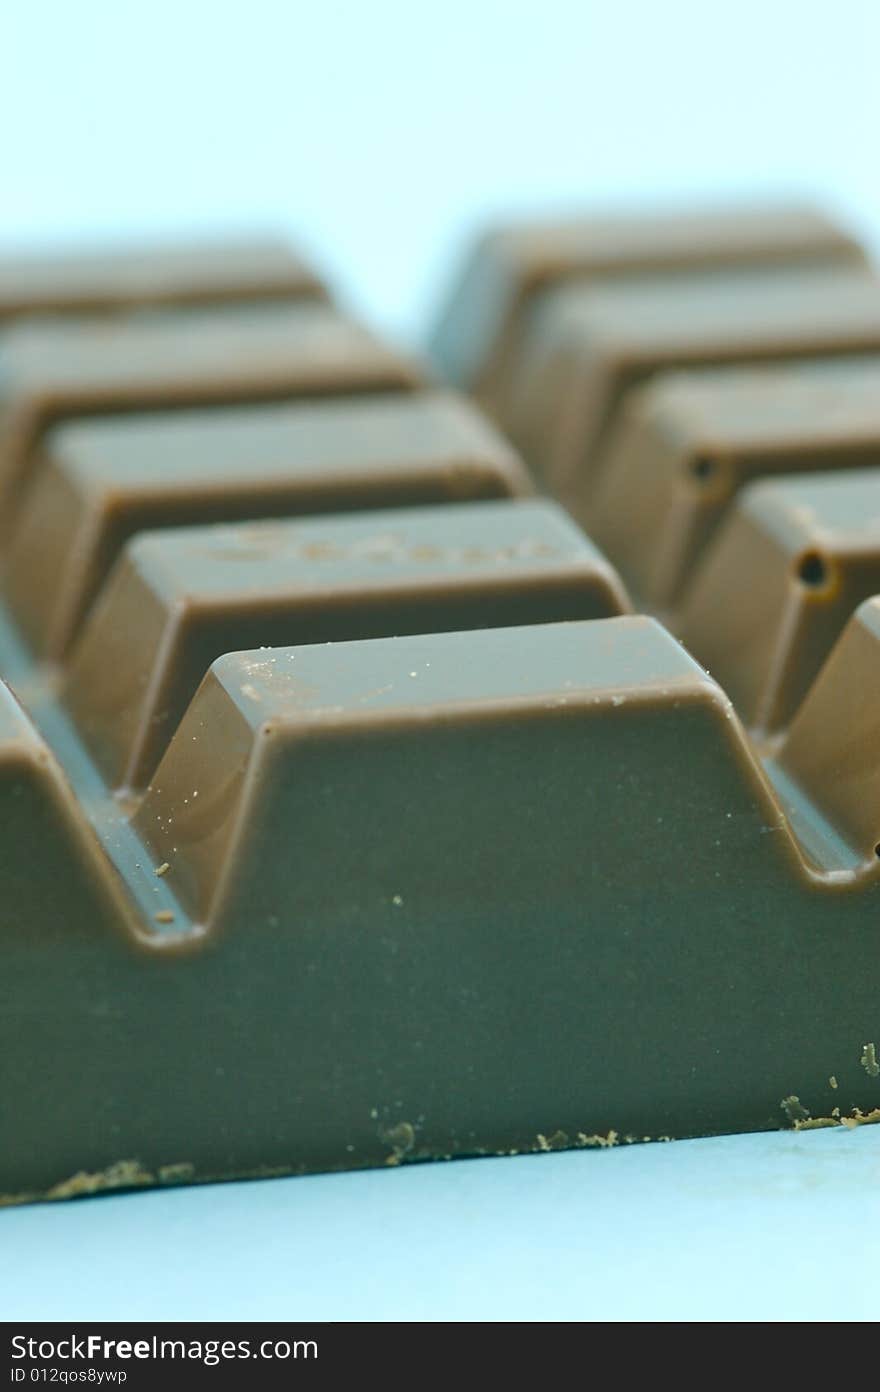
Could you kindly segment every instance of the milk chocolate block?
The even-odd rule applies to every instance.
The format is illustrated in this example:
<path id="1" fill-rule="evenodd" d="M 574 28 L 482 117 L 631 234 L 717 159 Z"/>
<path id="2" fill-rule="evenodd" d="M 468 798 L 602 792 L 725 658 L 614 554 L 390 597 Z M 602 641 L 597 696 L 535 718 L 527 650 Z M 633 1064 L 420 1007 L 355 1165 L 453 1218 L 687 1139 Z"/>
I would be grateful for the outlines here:
<path id="1" fill-rule="evenodd" d="M 0 506 L 6 527 L 31 473 L 38 468 L 43 436 L 50 425 L 76 418 L 213 404 L 244 403 L 298 397 L 409 389 L 421 381 L 418 369 L 378 341 L 370 332 L 322 302 L 155 315 L 131 320 L 79 320 L 15 325 L 0 341 Z"/>
<path id="2" fill-rule="evenodd" d="M 551 286 L 618 281 L 658 272 L 670 278 L 696 270 L 739 267 L 840 266 L 864 264 L 865 254 L 853 237 L 815 207 L 779 204 L 756 207 L 745 206 L 622 216 L 594 216 L 514 224 L 486 233 L 466 260 L 433 340 L 432 353 L 445 375 L 456 384 L 476 393 L 485 406 L 504 417 L 512 372 L 530 326 L 530 313 Z"/>
<path id="3" fill-rule="evenodd" d="M 128 546 L 70 659 L 62 694 L 108 783 L 144 787 L 209 666 L 226 651 L 562 620 L 606 617 L 627 610 L 627 598 L 609 565 L 556 505 L 535 501 L 501 501 L 228 526 L 202 527 L 142 534 Z M 262 701 L 256 685 L 244 691 L 257 706 Z"/>
<path id="4" fill-rule="evenodd" d="M 461 951 L 482 910 L 491 922 L 503 902 L 510 909 L 507 932 L 518 936 L 542 900 L 549 919 L 573 889 L 579 898 L 590 878 L 590 857 L 569 855 L 572 844 L 592 845 L 593 817 L 611 815 L 605 778 L 614 744 L 613 726 L 664 729 L 663 712 L 680 712 L 680 733 L 726 722 L 726 700 L 691 659 L 650 620 L 627 619 L 243 652 L 226 655 L 212 666 L 174 738 L 133 821 L 156 861 L 166 862 L 188 915 L 218 934 L 249 899 L 258 916 L 296 903 L 304 921 L 323 918 L 335 939 L 344 921 L 356 932 L 404 934 L 410 964 L 419 972 L 417 943 L 409 936 L 427 919 Z M 301 839 L 294 859 L 272 867 L 273 846 L 293 826 Z M 315 873 L 329 854 L 335 867 L 332 909 Z M 468 961 L 489 964 L 485 939 L 464 952 Z M 292 873 L 306 876 L 291 899 L 285 882 Z M 216 725 L 224 734 L 213 749 L 202 732 Z M 556 848 L 550 853 L 548 813 L 553 801 Z M 544 790 L 533 786 L 525 771 L 539 767 Z M 518 998 L 524 1003 L 530 990 L 522 979 Z M 413 1027 L 421 1013 L 404 1009 Z"/>
<path id="5" fill-rule="evenodd" d="M 547 297 L 531 338 L 532 348 L 517 386 L 518 416 L 513 436 L 548 484 L 580 516 L 586 516 L 606 464 L 609 432 L 628 390 L 664 369 L 760 363 L 867 353 L 880 349 L 880 281 L 865 270 L 841 269 L 834 271 L 720 274 L 608 286 L 564 288 Z"/>
<path id="6" fill-rule="evenodd" d="M 22 316 L 77 314 L 97 312 L 128 312 L 145 308 L 249 301 L 326 298 L 326 291 L 315 271 L 279 238 L 263 238 L 211 240 L 178 244 L 153 243 L 125 248 L 111 247 L 70 252 L 0 256 L 0 323 Z"/>
<path id="7" fill-rule="evenodd" d="M 529 493 L 532 487 L 518 458 L 466 401 L 444 391 L 383 393 L 252 407 L 226 407 L 75 422 L 52 431 L 43 441 L 39 468 L 18 516 L 2 587 L 18 624 L 35 653 L 55 659 L 65 652 L 126 538 L 142 530 L 212 521 L 262 518 L 422 503 L 443 503 Z"/>
<path id="8" fill-rule="evenodd" d="M 13 1118 L 0 1153 L 0 1191 L 8 1198 L 90 1192 L 103 1188 L 607 1144 L 656 1137 L 870 1118 L 880 1087 L 870 1067 L 876 1024 L 875 962 L 880 863 L 848 829 L 807 846 L 792 828 L 811 814 L 809 780 L 770 783 L 721 690 L 663 629 L 645 617 L 267 649 L 222 656 L 205 677 L 129 824 L 130 842 L 100 845 L 124 888 L 136 864 L 146 868 L 168 907 L 140 917 L 137 933 L 94 897 L 80 901 L 58 876 L 30 875 L 27 933 L 10 896 L 0 902 L 5 967 L 0 979 L 0 1036 L 5 1114 Z M 79 779 L 75 731 L 51 723 L 54 754 Z M 93 827 L 101 824 L 101 797 L 83 800 Z M 876 782 L 877 748 L 862 749 Z"/>
<path id="9" fill-rule="evenodd" d="M 685 590 L 690 573 L 742 488 L 759 477 L 880 465 L 880 355 L 661 375 L 627 395 L 609 440 L 606 465 L 589 509 L 589 532 L 612 558 L 643 605 L 666 611 L 674 608 Z"/>
<path id="10" fill-rule="evenodd" d="M 685 643 L 723 684 L 742 719 L 762 732 L 773 732 L 786 724 L 807 692 L 850 615 L 862 600 L 880 592 L 880 469 L 800 476 L 756 482 L 745 489 L 693 576 L 675 628 Z"/>

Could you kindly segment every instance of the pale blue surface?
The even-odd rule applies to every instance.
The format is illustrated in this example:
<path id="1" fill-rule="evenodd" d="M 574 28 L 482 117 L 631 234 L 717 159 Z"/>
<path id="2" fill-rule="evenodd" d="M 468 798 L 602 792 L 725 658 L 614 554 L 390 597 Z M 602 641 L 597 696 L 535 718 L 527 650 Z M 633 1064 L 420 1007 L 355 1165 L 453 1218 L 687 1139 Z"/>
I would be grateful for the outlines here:
<path id="1" fill-rule="evenodd" d="M 302 235 L 344 291 L 378 321 L 418 342 L 464 236 L 490 214 L 580 204 L 746 193 L 816 193 L 877 242 L 880 226 L 878 172 L 880 8 L 874 1 L 742 0 L 738 3 L 447 0 L 436 8 L 398 3 L 131 3 L 7 5 L 2 27 L 0 245 L 278 224 Z M 756 1137 L 189 1190 L 0 1213 L 0 1318 L 177 1317 L 871 1319 L 880 1309 L 875 1247 L 880 1205 L 880 1127 L 860 1131 Z"/>
<path id="2" fill-rule="evenodd" d="M 6 1319 L 297 1319 L 876 1320 L 878 1313 L 876 1235 L 880 1226 L 880 1126 L 739 1137 L 511 1159 L 424 1165 L 356 1174 L 205 1187 L 10 1210 L 0 1215 L 0 1311 Z"/>

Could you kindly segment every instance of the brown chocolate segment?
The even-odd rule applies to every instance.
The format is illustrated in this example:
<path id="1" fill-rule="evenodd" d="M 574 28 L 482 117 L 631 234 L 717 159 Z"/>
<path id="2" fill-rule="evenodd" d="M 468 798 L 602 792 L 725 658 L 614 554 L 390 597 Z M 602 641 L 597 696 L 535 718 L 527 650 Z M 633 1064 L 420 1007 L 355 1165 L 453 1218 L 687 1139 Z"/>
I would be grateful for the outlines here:
<path id="1" fill-rule="evenodd" d="M 762 732 L 773 732 L 789 722 L 857 604 L 880 590 L 880 469 L 800 476 L 756 483 L 747 488 L 692 578 L 676 627 L 681 638 L 725 687 L 742 719 Z"/>
<path id="2" fill-rule="evenodd" d="M 600 797 L 571 797 L 573 768 L 564 784 L 559 771 L 577 750 L 582 791 L 599 772 L 613 769 L 624 802 L 637 795 L 620 762 L 629 731 L 689 733 L 704 748 L 728 725 L 726 699 L 687 654 L 651 619 L 625 618 L 581 624 L 558 624 L 232 653 L 213 664 L 165 755 L 133 822 L 157 862 L 168 863 L 177 893 L 193 918 L 217 934 L 234 921 L 250 894 L 267 912 L 325 913 L 332 897 L 342 918 L 365 911 L 379 923 L 401 906 L 451 928 L 458 897 L 517 903 L 517 886 L 529 882 L 529 899 L 542 885 L 544 913 L 565 885 L 578 884 L 576 842 L 586 869 L 594 819 L 607 816 L 607 784 Z M 568 846 L 550 854 L 545 812 L 558 797 L 555 825 L 568 825 Z M 270 849 L 274 828 L 297 828 L 284 863 Z M 314 869 L 330 855 L 335 866 L 332 896 L 314 880 Z"/>
<path id="3" fill-rule="evenodd" d="M 609 430 L 628 389 L 669 368 L 705 367 L 858 354 L 880 350 L 880 281 L 866 271 L 841 269 L 832 271 L 724 274 L 597 287 L 564 288 L 546 299 L 532 337 L 532 351 L 517 386 L 518 418 L 513 437 L 553 490 L 580 516 L 587 513 L 606 462 Z"/>
<path id="4" fill-rule="evenodd" d="M 313 269 L 281 239 L 265 238 L 210 240 L 175 245 L 157 243 L 124 248 L 112 247 L 75 252 L 0 256 L 0 321 L 39 314 L 72 314 L 243 301 L 326 298 L 326 290 Z"/>
<path id="5" fill-rule="evenodd" d="M 484 405 L 504 416 L 508 406 L 510 378 L 529 326 L 529 314 L 546 290 L 554 285 L 615 280 L 656 272 L 670 276 L 703 268 L 793 265 L 858 265 L 866 256 L 853 237 L 819 210 L 806 206 L 768 205 L 762 208 L 736 207 L 611 217 L 595 216 L 509 225 L 484 235 L 466 261 L 432 342 L 433 355 L 450 381 L 477 393 Z"/>
<path id="6" fill-rule="evenodd" d="M 162 313 L 129 320 L 80 320 L 15 325 L 0 341 L 0 495 L 3 521 L 7 529 L 19 496 L 39 458 L 39 444 L 49 425 L 81 417 L 216 404 L 242 403 L 298 397 L 409 389 L 421 381 L 417 368 L 377 340 L 369 331 L 322 303 Z"/>
<path id="7" fill-rule="evenodd" d="M 80 731 L 109 782 L 139 788 L 146 783 L 209 665 L 226 651 L 342 641 L 416 633 L 607 617 L 627 610 L 627 599 L 613 571 L 560 508 L 540 501 L 508 501 L 217 527 L 202 527 L 141 535 L 128 546 L 72 655 L 62 692 Z"/>
<path id="8" fill-rule="evenodd" d="M 798 823 L 799 833 L 818 842 L 840 835 L 852 848 L 860 861 L 870 867 L 880 855 L 880 701 L 880 596 L 863 602 L 850 620 L 795 717 L 775 761 L 770 766 L 783 793 L 792 786 L 807 798 L 814 815 Z"/>
<path id="9" fill-rule="evenodd" d="M 627 395 L 609 440 L 606 465 L 589 509 L 589 533 L 618 566 L 640 602 L 664 611 L 678 603 L 691 571 L 744 485 L 762 476 L 880 465 L 880 357 L 867 357 L 661 375 Z"/>
<path id="10" fill-rule="evenodd" d="M 510 496 L 531 492 L 529 480 L 513 452 L 466 401 L 446 392 L 424 391 L 261 406 L 168 413 L 75 423 L 53 433 L 44 444 L 46 459 L 19 515 L 5 577 L 5 594 L 20 627 L 34 651 L 54 658 L 64 653 L 125 540 L 139 530 L 235 519 L 250 519 Z"/>
<path id="11" fill-rule="evenodd" d="M 860 1061 L 876 1025 L 876 941 L 880 870 L 833 833 L 805 846 L 792 827 L 820 818 L 807 793 L 793 783 L 774 793 L 722 691 L 656 622 L 627 618 L 262 650 L 223 656 L 205 678 L 126 832 L 105 838 L 106 874 L 126 886 L 137 867 L 171 903 L 128 925 L 79 901 L 62 865 L 40 866 L 41 827 L 24 855 L 27 931 L 20 899 L 1 896 L 0 1053 L 4 1107 L 15 1118 L 0 1149 L 0 1199 L 66 1196 L 116 1187 L 392 1164 L 418 1159 L 612 1144 L 614 1140 L 790 1126 L 784 1100 L 800 1098 L 798 1116 L 868 1118 L 877 1086 Z M 39 715 L 92 817 L 116 801 L 98 787 L 69 723 L 52 724 L 48 689 Z"/>

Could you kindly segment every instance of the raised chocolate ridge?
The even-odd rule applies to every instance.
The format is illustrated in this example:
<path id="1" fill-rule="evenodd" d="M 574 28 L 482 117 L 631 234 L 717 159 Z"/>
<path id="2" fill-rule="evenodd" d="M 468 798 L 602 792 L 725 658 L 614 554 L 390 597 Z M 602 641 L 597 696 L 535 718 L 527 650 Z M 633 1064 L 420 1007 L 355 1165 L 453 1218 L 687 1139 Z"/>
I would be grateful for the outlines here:
<path id="1" fill-rule="evenodd" d="M 216 238 L 180 243 L 133 245 L 126 248 L 111 247 L 0 256 L 0 322 L 25 317 L 103 312 L 128 313 L 147 308 L 247 301 L 327 298 L 326 287 L 301 254 L 280 238 L 265 236 L 235 239 Z"/>
<path id="2" fill-rule="evenodd" d="M 678 604 L 692 571 L 747 483 L 761 478 L 880 465 L 880 354 L 859 358 L 844 358 L 661 375 L 628 395 L 608 445 L 607 464 L 588 511 L 590 535 L 614 557 L 642 606 L 666 612 Z"/>
<path id="3" fill-rule="evenodd" d="M 143 534 L 126 550 L 67 666 L 62 696 L 109 782 L 143 788 L 209 666 L 227 651 L 560 620 L 604 617 L 625 611 L 629 604 L 613 571 L 564 514 L 550 502 L 502 501 L 338 516 L 225 527 L 202 527 Z"/>
<path id="4" fill-rule="evenodd" d="M 10 543 L 4 590 L 21 629 L 35 652 L 55 659 L 66 651 L 126 539 L 149 528 L 171 528 L 199 522 L 275 517 L 519 495 L 533 491 L 528 476 L 515 454 L 467 402 L 446 392 L 395 392 L 259 406 L 236 406 L 80 422 L 55 430 L 44 440 Z"/>
<path id="5" fill-rule="evenodd" d="M 549 487 L 579 514 L 588 507 L 607 466 L 609 436 L 629 390 L 663 370 L 767 363 L 880 352 L 880 280 L 863 268 L 828 270 L 794 270 L 693 275 L 672 282 L 661 278 L 610 286 L 564 288 L 548 296 L 535 323 L 530 350 L 514 387 L 518 411 L 510 432 Z"/>
<path id="6" fill-rule="evenodd" d="M 431 350 L 445 377 L 475 394 L 505 424 L 512 404 L 509 386 L 531 331 L 532 317 L 546 291 L 555 286 L 619 281 L 657 273 L 670 277 L 708 269 L 796 266 L 840 266 L 864 264 L 865 253 L 855 238 L 820 209 L 804 204 L 774 204 L 677 210 L 668 209 L 649 214 L 588 215 L 553 221 L 546 218 L 507 224 L 486 232 L 465 258 L 432 339 Z"/>
<path id="7" fill-rule="evenodd" d="M 423 381 L 419 370 L 361 326 L 327 304 L 309 303 L 168 312 L 134 319 L 27 322 L 15 326 L 0 338 L 0 498 L 3 523 L 8 529 L 22 493 L 39 464 L 41 446 L 47 429 L 62 422 L 105 415 L 367 392 L 410 389 Z"/>

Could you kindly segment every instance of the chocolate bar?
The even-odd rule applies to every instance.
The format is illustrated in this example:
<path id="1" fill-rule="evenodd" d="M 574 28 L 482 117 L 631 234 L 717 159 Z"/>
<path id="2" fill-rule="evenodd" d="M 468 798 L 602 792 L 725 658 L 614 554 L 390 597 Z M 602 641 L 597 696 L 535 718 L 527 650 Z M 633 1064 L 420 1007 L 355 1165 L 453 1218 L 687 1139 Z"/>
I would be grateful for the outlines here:
<path id="1" fill-rule="evenodd" d="M 872 466 L 875 361 L 858 338 L 855 288 L 874 285 L 868 271 L 808 272 L 790 348 L 827 287 L 833 362 L 650 379 L 607 408 L 607 473 L 595 495 L 603 552 L 553 498 L 540 498 L 516 453 L 462 396 L 439 387 L 328 303 L 173 309 L 14 327 L 3 337 L 5 425 L 0 444 L 7 540 L 0 584 L 0 804 L 5 807 L 0 994 L 0 1193 L 3 1203 L 167 1184 L 576 1147 L 784 1126 L 860 1125 L 880 1118 L 874 947 L 880 890 L 880 749 L 870 692 L 880 671 L 880 471 Z M 795 272 L 761 273 L 780 326 Z M 744 314 L 741 343 L 766 345 Z M 725 272 L 708 318 L 730 293 Z M 658 283 L 642 283 L 646 316 Z"/>
<path id="2" fill-rule="evenodd" d="M 15 1121 L 3 1150 L 3 1193 L 65 1195 L 113 1187 L 526 1150 L 789 1124 L 793 1117 L 869 1116 L 876 1084 L 861 1062 L 876 1016 L 871 965 L 879 884 L 862 779 L 844 808 L 863 836 L 809 845 L 792 828 L 812 814 L 807 793 L 784 773 L 800 768 L 791 750 L 776 786 L 760 767 L 723 692 L 654 620 L 625 618 L 257 650 L 224 656 L 212 665 L 131 818 L 88 780 L 71 732 L 32 699 L 49 747 L 10 703 L 2 794 L 15 809 L 15 856 L 7 866 L 4 1056 Z M 833 764 L 849 736 L 824 726 L 824 760 Z"/>

